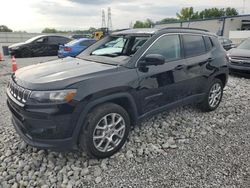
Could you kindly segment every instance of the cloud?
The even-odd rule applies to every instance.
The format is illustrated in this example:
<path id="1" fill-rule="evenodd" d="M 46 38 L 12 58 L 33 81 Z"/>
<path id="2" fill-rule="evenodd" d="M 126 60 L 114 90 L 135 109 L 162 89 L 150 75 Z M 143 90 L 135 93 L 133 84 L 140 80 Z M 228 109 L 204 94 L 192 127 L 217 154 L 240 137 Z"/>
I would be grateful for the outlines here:
<path id="1" fill-rule="evenodd" d="M 104 4 L 108 4 L 112 2 L 109 0 L 68 0 L 71 2 L 82 4 L 87 5 L 85 4 L 97 5 Z"/>

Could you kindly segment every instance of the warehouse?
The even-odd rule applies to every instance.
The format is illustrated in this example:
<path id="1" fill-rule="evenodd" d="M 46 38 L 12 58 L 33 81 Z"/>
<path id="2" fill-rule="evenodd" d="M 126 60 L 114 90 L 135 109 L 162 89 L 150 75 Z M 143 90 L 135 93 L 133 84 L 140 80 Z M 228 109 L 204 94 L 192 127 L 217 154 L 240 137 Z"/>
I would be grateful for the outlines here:
<path id="1" fill-rule="evenodd" d="M 235 16 L 232 16 L 216 18 L 207 19 L 199 20 L 185 21 L 171 22 L 156 24 L 155 26 L 156 28 L 173 27 L 185 27 L 196 28 L 205 29 L 217 34 L 217 35 L 222 36 L 229 37 L 230 30 L 231 31 L 250 30 L 250 15 L 239 15 Z"/>

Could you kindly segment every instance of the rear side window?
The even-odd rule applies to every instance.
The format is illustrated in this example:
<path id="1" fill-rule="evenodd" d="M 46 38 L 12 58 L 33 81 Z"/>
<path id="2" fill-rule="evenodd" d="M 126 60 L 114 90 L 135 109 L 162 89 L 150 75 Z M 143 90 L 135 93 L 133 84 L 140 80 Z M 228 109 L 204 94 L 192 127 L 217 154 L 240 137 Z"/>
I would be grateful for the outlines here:
<path id="1" fill-rule="evenodd" d="M 64 44 L 68 42 L 70 40 L 64 37 L 54 36 L 51 37 L 49 37 L 49 43 L 54 44 Z"/>
<path id="2" fill-rule="evenodd" d="M 95 43 L 95 41 L 93 40 L 85 40 L 81 42 L 80 41 L 80 46 L 87 46 L 87 47 Z"/>
<path id="3" fill-rule="evenodd" d="M 186 57 L 190 57 L 198 55 L 200 55 L 206 52 L 206 49 L 204 41 L 202 36 L 196 35 L 183 35 L 184 50 L 185 54 Z"/>
<path id="4" fill-rule="evenodd" d="M 213 48 L 213 44 L 210 37 L 206 36 L 205 35 L 204 39 L 207 50 L 208 51 L 209 51 Z"/>
<path id="5" fill-rule="evenodd" d="M 181 55 L 180 46 L 180 42 L 179 35 L 168 35 L 162 37 L 153 44 L 149 49 L 146 54 L 146 55 L 151 54 L 159 54 L 165 57 L 166 59 L 166 61 L 168 61 L 180 59 Z"/>

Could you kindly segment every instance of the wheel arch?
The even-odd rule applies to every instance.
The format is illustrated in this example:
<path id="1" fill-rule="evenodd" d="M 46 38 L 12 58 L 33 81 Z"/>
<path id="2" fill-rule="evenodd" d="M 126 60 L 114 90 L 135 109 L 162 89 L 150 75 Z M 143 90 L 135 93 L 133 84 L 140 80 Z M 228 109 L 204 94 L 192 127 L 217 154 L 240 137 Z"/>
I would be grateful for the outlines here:
<path id="1" fill-rule="evenodd" d="M 222 73 L 217 75 L 214 77 L 222 81 L 223 87 L 225 87 L 227 82 L 227 78 L 228 78 L 226 73 Z"/>
<path id="2" fill-rule="evenodd" d="M 102 97 L 89 102 L 89 103 L 82 104 L 85 105 L 84 108 L 80 114 L 73 134 L 73 139 L 74 137 L 76 144 L 78 141 L 81 129 L 87 125 L 86 120 L 88 113 L 90 112 L 96 107 L 105 103 L 114 103 L 121 106 L 122 107 L 126 110 L 129 115 L 132 127 L 133 126 L 137 124 L 138 116 L 138 114 L 136 104 L 132 96 L 128 93 L 124 93 L 126 92 L 122 93 L 118 93 Z"/>

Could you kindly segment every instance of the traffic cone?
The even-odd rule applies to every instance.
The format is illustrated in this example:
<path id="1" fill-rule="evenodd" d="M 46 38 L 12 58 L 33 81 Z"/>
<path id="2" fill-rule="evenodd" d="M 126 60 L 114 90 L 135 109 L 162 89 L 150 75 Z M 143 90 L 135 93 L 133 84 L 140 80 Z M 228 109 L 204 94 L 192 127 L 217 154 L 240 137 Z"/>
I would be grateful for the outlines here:
<path id="1" fill-rule="evenodd" d="M 2 53 L 0 51 L 0 61 L 4 61 Z"/>
<path id="2" fill-rule="evenodd" d="M 13 55 L 11 59 L 12 67 L 12 72 L 15 72 L 17 70 L 17 66 L 15 57 Z"/>

